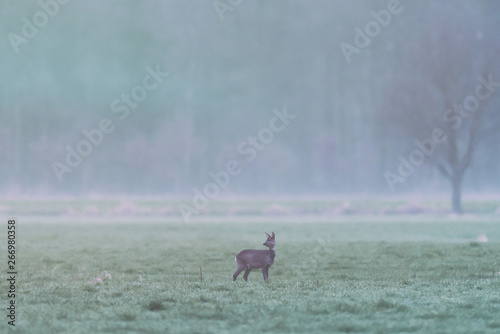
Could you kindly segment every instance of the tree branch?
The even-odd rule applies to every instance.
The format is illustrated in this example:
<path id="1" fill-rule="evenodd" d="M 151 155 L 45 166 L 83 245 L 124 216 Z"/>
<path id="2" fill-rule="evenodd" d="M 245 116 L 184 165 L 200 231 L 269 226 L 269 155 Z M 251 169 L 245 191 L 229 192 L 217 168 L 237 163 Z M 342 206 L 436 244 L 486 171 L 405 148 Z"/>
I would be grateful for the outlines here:
<path id="1" fill-rule="evenodd" d="M 469 136 L 466 151 L 459 166 L 459 171 L 463 173 L 469 166 L 472 160 L 472 156 L 476 147 L 476 143 L 481 125 L 481 121 L 484 109 L 480 109 L 482 110 L 477 110 L 474 114 L 474 118 L 472 123 L 469 127 Z"/>
<path id="2" fill-rule="evenodd" d="M 449 179 L 451 179 L 451 174 L 448 170 L 444 165 L 443 163 L 438 163 L 437 167 L 439 171 L 443 174 L 443 176 Z"/>

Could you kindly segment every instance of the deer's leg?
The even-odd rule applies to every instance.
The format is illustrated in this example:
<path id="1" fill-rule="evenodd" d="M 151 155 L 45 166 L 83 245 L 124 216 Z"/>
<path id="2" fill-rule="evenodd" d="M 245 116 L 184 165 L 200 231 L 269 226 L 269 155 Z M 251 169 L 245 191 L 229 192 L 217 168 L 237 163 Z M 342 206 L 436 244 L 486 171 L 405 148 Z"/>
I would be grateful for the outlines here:
<path id="1" fill-rule="evenodd" d="M 238 267 L 237 271 L 233 274 L 233 281 L 235 281 L 237 277 L 245 267 Z"/>
<path id="2" fill-rule="evenodd" d="M 268 274 L 269 266 L 264 266 L 262 269 L 264 280 L 267 280 L 268 276 Z"/>
<path id="3" fill-rule="evenodd" d="M 247 268 L 245 272 L 243 277 L 246 282 L 248 277 L 248 276 L 252 269 L 251 268 Z"/>

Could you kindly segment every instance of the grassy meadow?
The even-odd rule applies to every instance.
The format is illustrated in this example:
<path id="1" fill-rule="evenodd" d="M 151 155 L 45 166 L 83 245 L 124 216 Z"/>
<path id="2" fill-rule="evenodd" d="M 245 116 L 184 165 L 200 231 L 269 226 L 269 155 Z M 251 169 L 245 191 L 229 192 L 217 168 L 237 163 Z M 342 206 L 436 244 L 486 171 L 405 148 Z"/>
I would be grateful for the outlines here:
<path id="1" fill-rule="evenodd" d="M 433 202 L 415 204 L 391 201 L 373 204 L 318 201 L 302 203 L 290 202 L 275 203 L 251 201 L 215 203 L 211 212 L 184 223 L 169 203 L 157 201 L 69 201 L 2 201 L 1 206 L 4 216 L 17 218 L 17 316 L 15 329 L 8 326 L 4 316 L 0 326 L 1 333 L 350 333 L 500 333 L 500 215 L 494 212 L 499 202 L 476 202 L 464 203 L 472 214 L 457 217 L 443 213 L 444 204 Z M 264 249 L 265 233 L 276 232 L 277 254 L 268 282 L 263 282 L 261 270 L 254 270 L 245 284 L 241 274 L 236 282 L 231 281 L 236 267 L 234 256 L 244 248 Z M 4 297 L 8 289 L 6 281 L 2 280 L 0 288 Z M 5 230 L 0 244 L 6 257 Z M 476 242 L 479 235 L 486 235 L 489 242 Z M 112 277 L 103 277 L 102 271 L 107 271 Z"/>

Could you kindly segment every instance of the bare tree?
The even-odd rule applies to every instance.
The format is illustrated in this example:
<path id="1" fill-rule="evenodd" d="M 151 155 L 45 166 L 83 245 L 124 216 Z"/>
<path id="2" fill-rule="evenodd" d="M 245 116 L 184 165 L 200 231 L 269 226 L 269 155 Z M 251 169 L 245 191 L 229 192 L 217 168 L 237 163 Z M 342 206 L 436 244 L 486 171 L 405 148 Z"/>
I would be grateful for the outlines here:
<path id="1" fill-rule="evenodd" d="M 495 100 L 500 96 L 500 79 L 497 68 L 500 45 L 496 36 L 486 34 L 480 8 L 476 8 L 467 2 L 430 3 L 426 16 L 427 20 L 421 25 L 426 27 L 407 40 L 402 48 L 402 53 L 396 66 L 394 79 L 387 96 L 388 107 L 383 119 L 391 125 L 397 124 L 404 132 L 402 136 L 413 141 L 418 140 L 428 163 L 437 168 L 443 176 L 449 180 L 451 187 L 451 202 L 453 213 L 462 213 L 461 199 L 464 176 L 473 161 L 475 152 L 482 142 L 498 125 L 500 118 L 498 114 L 490 113 Z M 432 143 L 433 133 L 439 133 L 439 141 Z"/>

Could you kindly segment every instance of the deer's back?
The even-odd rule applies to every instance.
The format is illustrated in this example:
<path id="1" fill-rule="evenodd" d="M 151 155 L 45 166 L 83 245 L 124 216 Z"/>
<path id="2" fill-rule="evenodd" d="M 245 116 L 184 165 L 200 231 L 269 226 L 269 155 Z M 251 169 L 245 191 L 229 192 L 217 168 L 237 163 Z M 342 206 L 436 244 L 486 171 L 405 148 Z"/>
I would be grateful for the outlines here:
<path id="1" fill-rule="evenodd" d="M 256 269 L 261 268 L 267 265 L 272 265 L 274 259 L 272 258 L 269 250 L 262 250 L 246 249 L 237 254 L 236 259 L 238 266 L 244 266 L 249 268 Z"/>

